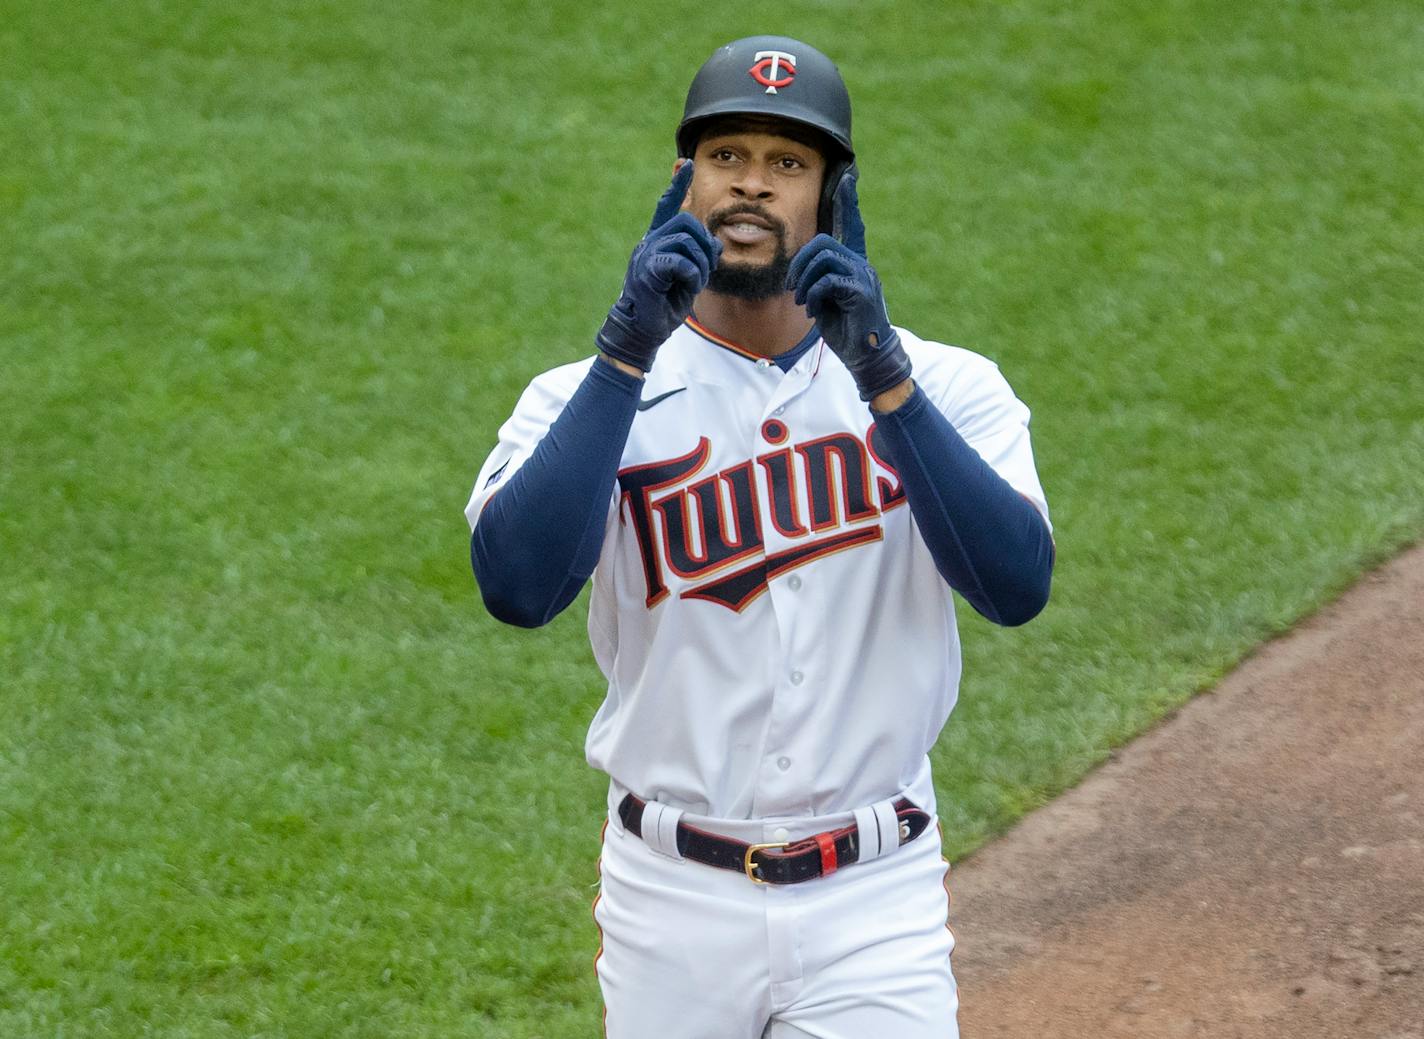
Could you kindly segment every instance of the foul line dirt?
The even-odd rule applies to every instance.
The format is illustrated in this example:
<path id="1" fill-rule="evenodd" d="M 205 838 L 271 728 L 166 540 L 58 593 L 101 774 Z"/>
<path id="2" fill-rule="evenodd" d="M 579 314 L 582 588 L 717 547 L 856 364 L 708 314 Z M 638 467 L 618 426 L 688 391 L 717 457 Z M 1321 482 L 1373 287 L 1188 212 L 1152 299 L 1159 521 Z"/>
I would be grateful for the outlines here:
<path id="1" fill-rule="evenodd" d="M 951 885 L 963 1039 L 1148 1039 L 1190 1037 L 1221 1039 L 1424 1039 L 1424 548 L 1421 544 L 1362 580 L 1342 598 L 1288 635 L 1261 648 L 1212 692 L 1198 697 L 1069 792 L 954 868 Z"/>

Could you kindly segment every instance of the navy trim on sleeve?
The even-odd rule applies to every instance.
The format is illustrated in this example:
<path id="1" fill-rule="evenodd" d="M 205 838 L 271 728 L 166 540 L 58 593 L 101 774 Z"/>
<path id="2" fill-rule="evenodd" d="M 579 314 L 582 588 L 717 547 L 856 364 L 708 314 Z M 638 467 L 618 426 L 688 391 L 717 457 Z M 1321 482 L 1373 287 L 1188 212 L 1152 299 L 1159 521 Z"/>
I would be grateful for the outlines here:
<path id="1" fill-rule="evenodd" d="M 477 520 L 471 539 L 471 563 L 487 609 L 500 621 L 524 627 L 537 627 L 547 623 L 574 600 L 595 568 L 601 552 L 609 499 L 644 380 L 621 371 L 601 358 L 596 360 L 585 378 L 524 465 L 492 497 Z"/>
<path id="2" fill-rule="evenodd" d="M 1015 626 L 1028 622 L 1042 610 L 1048 599 L 1055 552 L 1049 528 L 1039 511 L 984 461 L 916 384 L 909 400 L 894 412 L 876 414 L 876 426 L 890 463 L 897 470 L 917 524 L 942 577 L 981 614 L 998 625 Z"/>

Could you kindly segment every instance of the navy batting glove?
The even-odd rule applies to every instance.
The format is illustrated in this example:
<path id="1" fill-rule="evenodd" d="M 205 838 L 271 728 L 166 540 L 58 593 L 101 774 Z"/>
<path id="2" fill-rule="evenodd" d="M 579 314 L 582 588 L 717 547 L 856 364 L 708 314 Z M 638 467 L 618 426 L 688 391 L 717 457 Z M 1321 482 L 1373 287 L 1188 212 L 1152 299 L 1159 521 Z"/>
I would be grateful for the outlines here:
<path id="1" fill-rule="evenodd" d="M 832 202 L 832 224 L 840 240 L 820 233 L 798 252 L 790 266 L 786 285 L 820 327 L 821 335 L 854 377 L 862 399 L 868 401 L 910 377 L 911 364 L 889 319 L 878 275 L 866 259 L 864 225 L 859 210 L 854 176 L 847 176 L 838 187 Z"/>
<path id="2" fill-rule="evenodd" d="M 722 245 L 696 218 L 680 209 L 692 177 L 693 165 L 689 160 L 677 170 L 670 185 L 658 202 L 648 232 L 632 253 L 621 294 L 596 337 L 596 344 L 604 354 L 648 372 L 651 368 L 657 350 L 690 313 L 696 296 L 703 289 L 720 256 Z"/>

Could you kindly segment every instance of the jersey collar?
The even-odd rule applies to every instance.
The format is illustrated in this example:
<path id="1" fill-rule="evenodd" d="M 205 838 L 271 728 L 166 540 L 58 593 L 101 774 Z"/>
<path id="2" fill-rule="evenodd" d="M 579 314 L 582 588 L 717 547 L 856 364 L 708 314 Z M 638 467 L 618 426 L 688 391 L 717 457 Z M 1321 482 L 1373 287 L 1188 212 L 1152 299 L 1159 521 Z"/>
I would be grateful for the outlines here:
<path id="1" fill-rule="evenodd" d="M 685 318 L 685 324 L 700 337 L 741 357 L 754 362 L 762 360 L 762 357 L 731 340 L 718 335 L 699 322 L 692 316 Z M 796 363 L 820 338 L 819 328 L 814 324 L 805 337 L 794 346 L 783 353 L 769 358 L 784 371 L 789 371 Z"/>

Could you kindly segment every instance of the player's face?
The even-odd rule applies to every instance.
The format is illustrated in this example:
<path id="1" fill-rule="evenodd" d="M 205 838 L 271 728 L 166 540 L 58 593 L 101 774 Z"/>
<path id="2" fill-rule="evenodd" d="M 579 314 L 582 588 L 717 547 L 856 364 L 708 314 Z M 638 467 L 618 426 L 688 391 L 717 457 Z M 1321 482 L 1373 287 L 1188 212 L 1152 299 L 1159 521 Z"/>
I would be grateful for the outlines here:
<path id="1" fill-rule="evenodd" d="M 708 134 L 697 144 L 694 177 L 684 206 L 721 240 L 724 251 L 708 285 L 711 290 L 752 299 L 769 298 L 784 291 L 784 279 L 792 256 L 815 235 L 818 207 L 825 168 L 824 158 L 815 147 L 770 132 L 740 131 Z"/>

